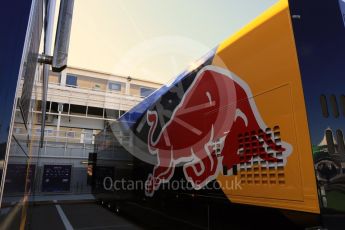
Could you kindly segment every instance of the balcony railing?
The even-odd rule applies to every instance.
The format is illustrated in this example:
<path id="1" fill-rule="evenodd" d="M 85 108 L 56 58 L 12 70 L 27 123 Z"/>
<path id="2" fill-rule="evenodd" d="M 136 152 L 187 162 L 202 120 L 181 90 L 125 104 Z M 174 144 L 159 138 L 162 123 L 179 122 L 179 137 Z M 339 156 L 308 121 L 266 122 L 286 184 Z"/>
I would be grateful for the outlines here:
<path id="1" fill-rule="evenodd" d="M 53 83 L 49 83 L 47 96 L 47 100 L 65 104 L 74 104 L 78 105 L 87 106 L 110 109 L 123 110 L 127 111 L 136 105 L 143 100 L 143 97 L 132 95 L 124 94 L 119 92 L 108 90 L 103 90 L 92 88 L 84 88 L 73 86 L 74 87 Z M 37 83 L 37 86 L 32 95 L 34 96 L 37 95 L 36 99 L 41 100 L 42 90 L 42 83 Z"/>
<path id="2" fill-rule="evenodd" d="M 94 143 L 94 139 L 95 139 L 93 134 L 89 132 L 78 131 L 68 130 L 62 130 L 58 131 L 55 129 L 46 129 L 45 132 L 45 142 L 48 143 L 63 143 L 70 144 L 68 143 L 76 144 L 93 145 Z M 27 136 L 26 129 L 22 127 L 15 126 L 13 134 L 20 140 L 26 140 Z M 39 138 L 41 134 L 41 129 L 39 128 L 35 128 L 32 133 L 32 137 L 35 139 L 39 139 Z"/>

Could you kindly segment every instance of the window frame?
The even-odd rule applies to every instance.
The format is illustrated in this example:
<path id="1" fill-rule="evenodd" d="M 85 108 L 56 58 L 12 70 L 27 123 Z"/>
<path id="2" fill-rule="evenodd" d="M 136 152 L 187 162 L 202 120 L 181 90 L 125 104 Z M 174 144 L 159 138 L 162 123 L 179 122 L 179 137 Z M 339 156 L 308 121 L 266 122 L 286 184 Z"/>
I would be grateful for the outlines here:
<path id="1" fill-rule="evenodd" d="M 70 74 L 66 74 L 66 80 L 65 82 L 66 86 L 71 87 L 78 87 L 78 77 L 76 75 Z M 70 78 L 74 78 L 75 80 L 75 85 L 71 84 L 68 84 L 69 77 Z"/>
<path id="2" fill-rule="evenodd" d="M 140 90 L 139 94 L 140 92 L 140 97 L 144 97 L 143 98 L 147 97 L 153 93 L 156 89 L 154 88 L 142 86 L 140 86 Z M 148 90 L 150 90 L 150 93 L 146 95 L 142 95 L 142 91 L 143 89 Z"/>
<path id="3" fill-rule="evenodd" d="M 122 90 L 122 83 L 120 82 L 119 82 L 112 81 L 108 82 L 108 90 L 116 92 L 121 92 Z M 109 87 L 112 85 L 118 85 L 119 87 L 120 88 L 116 89 Z"/>

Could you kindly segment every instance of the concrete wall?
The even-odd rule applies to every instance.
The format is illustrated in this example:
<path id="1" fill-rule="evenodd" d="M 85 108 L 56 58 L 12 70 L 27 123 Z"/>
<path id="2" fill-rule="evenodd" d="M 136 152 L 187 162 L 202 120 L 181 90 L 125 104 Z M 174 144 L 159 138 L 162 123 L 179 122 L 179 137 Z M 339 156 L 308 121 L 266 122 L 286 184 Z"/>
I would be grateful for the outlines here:
<path id="1" fill-rule="evenodd" d="M 57 74 L 53 73 L 55 74 L 50 74 L 49 79 L 49 83 L 55 84 L 59 84 L 60 82 L 60 76 L 61 75 Z"/>

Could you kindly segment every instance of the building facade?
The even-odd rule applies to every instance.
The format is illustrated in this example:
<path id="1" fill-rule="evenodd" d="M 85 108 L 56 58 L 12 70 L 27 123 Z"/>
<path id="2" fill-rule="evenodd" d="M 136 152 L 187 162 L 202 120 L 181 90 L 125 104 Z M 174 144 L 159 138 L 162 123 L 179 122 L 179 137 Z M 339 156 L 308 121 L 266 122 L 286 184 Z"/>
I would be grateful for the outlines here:
<path id="1" fill-rule="evenodd" d="M 42 75 L 38 74 L 36 85 L 32 96 L 37 105 L 32 110 L 35 125 L 32 129 L 32 139 L 38 140 L 31 147 L 33 151 L 32 161 L 29 170 L 33 178 L 32 190 L 36 194 L 49 194 L 56 193 L 77 194 L 90 193 L 90 188 L 87 184 L 87 162 L 89 154 L 94 151 L 95 136 L 100 132 L 111 122 L 115 122 L 123 114 L 162 85 L 152 82 L 79 68 L 70 67 L 59 73 L 50 72 L 46 105 L 45 130 L 45 137 L 41 149 L 39 140 L 41 135 L 42 113 Z M 20 146 L 12 146 L 10 154 L 12 160 L 9 166 L 20 172 L 19 166 L 25 157 L 20 151 Z M 24 145 L 27 138 L 24 123 L 19 119 L 14 123 L 13 133 L 17 140 Z M 11 188 L 11 178 L 7 177 L 6 181 Z M 38 73 L 42 70 L 39 66 Z M 19 107 L 16 113 L 20 113 Z M 14 196 L 17 191 L 13 191 Z"/>

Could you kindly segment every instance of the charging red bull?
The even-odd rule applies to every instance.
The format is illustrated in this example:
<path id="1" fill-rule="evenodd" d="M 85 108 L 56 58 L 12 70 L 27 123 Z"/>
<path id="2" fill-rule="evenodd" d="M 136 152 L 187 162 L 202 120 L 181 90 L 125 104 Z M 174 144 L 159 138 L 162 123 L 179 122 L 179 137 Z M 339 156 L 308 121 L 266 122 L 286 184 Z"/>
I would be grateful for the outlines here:
<path id="1" fill-rule="evenodd" d="M 185 178 L 190 182 L 195 189 L 200 189 L 217 177 L 224 167 L 232 170 L 241 162 L 249 162 L 254 157 L 259 157 L 265 161 L 285 164 L 287 156 L 291 153 L 291 146 L 286 143 L 276 144 L 267 132 L 267 128 L 259 113 L 247 84 L 233 73 L 218 67 L 209 65 L 202 68 L 197 74 L 193 82 L 184 95 L 180 103 L 171 113 L 171 118 L 162 128 L 159 132 L 158 136 L 155 140 L 152 134 L 156 131 L 159 118 L 158 112 L 150 109 L 147 113 L 147 121 L 150 127 L 147 142 L 150 153 L 157 156 L 157 163 L 148 177 L 146 194 L 151 197 L 162 183 L 168 182 L 172 177 L 177 166 L 182 166 Z M 250 146 L 240 145 L 238 135 L 250 133 L 255 140 L 255 149 Z M 221 151 L 216 152 L 214 147 L 217 142 L 223 146 Z M 278 160 L 277 153 L 281 153 Z"/>

